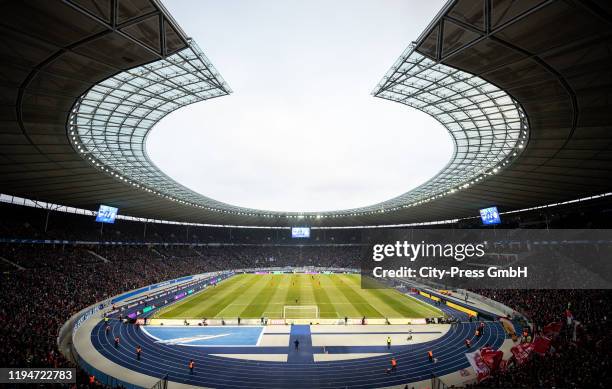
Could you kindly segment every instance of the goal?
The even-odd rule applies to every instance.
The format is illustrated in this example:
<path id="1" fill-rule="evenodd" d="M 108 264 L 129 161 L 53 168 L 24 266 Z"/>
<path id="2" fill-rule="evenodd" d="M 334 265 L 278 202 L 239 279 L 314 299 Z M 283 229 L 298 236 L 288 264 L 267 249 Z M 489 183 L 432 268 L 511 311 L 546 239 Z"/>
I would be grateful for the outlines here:
<path id="1" fill-rule="evenodd" d="M 319 318 L 319 310 L 318 306 L 314 305 L 305 305 L 301 306 L 283 306 L 283 319 L 310 319 Z"/>

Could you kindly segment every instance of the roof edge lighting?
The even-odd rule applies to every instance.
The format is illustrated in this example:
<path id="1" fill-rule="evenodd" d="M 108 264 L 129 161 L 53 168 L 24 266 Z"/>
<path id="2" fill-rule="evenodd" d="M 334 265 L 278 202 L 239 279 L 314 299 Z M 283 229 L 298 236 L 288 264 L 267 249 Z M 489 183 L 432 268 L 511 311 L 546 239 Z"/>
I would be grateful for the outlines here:
<path id="1" fill-rule="evenodd" d="M 521 105 L 503 90 L 479 77 L 435 61 L 419 53 L 412 45 L 398 59 L 373 92 L 374 96 L 401 103 L 425 112 L 440 122 L 448 131 L 454 141 L 455 149 L 451 160 L 437 175 L 418 187 L 392 199 L 366 207 L 324 212 L 284 212 L 260 210 L 235 206 L 214 200 L 189 189 L 164 174 L 149 158 L 145 149 L 146 136 L 158 121 L 170 113 L 184 106 L 205 100 L 230 94 L 230 88 L 196 44 L 190 40 L 188 47 L 160 60 L 119 73 L 95 85 L 77 100 L 72 109 L 68 120 L 67 134 L 76 152 L 93 166 L 116 179 L 134 187 L 177 203 L 223 214 L 267 218 L 312 219 L 375 215 L 420 205 L 467 188 L 497 173 L 513 162 L 523 151 L 529 139 L 528 119 Z"/>
<path id="2" fill-rule="evenodd" d="M 380 204 L 386 208 L 397 209 L 422 204 L 467 188 L 497 173 L 509 165 L 522 153 L 529 139 L 529 127 L 527 115 L 519 103 L 503 90 L 479 77 L 433 60 L 421 54 L 411 44 L 386 74 L 371 94 L 377 97 L 401 103 L 429 114 L 446 128 L 453 139 L 455 147 L 452 159 L 437 175 L 418 187 L 404 194 Z"/>

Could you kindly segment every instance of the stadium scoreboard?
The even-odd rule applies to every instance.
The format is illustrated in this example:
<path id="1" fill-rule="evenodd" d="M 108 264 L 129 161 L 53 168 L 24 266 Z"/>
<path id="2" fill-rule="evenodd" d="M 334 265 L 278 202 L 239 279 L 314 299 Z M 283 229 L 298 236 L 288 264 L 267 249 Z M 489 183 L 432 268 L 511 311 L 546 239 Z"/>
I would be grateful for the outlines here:
<path id="1" fill-rule="evenodd" d="M 310 228 L 308 227 L 292 227 L 291 230 L 291 234 L 292 238 L 310 238 Z"/>
<path id="2" fill-rule="evenodd" d="M 480 209 L 480 213 L 481 219 L 484 225 L 496 225 L 501 223 L 501 221 L 497 207 L 493 206 L 494 207 L 483 208 L 485 209 Z"/>
<path id="3" fill-rule="evenodd" d="M 96 218 L 96 222 L 105 223 L 114 223 L 118 212 L 118 208 L 112 207 L 105 205 L 100 205 Z"/>

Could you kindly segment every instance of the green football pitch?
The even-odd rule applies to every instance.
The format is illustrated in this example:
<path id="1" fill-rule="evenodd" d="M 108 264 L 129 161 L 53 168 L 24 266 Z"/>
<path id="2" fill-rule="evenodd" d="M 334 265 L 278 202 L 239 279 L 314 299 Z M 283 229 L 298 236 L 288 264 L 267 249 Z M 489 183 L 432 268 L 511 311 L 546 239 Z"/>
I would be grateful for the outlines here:
<path id="1" fill-rule="evenodd" d="M 295 318 L 314 317 L 317 313 L 314 306 L 318 307 L 319 318 L 360 318 L 364 316 L 368 318 L 419 318 L 443 316 L 441 311 L 420 301 L 404 295 L 396 290 L 388 288 L 378 289 L 362 289 L 360 275 L 352 274 L 284 274 L 270 275 L 241 274 L 232 277 L 215 286 L 161 310 L 154 317 L 169 319 L 224 318 L 258 318 L 262 317 L 273 318 L 291 317 Z"/>

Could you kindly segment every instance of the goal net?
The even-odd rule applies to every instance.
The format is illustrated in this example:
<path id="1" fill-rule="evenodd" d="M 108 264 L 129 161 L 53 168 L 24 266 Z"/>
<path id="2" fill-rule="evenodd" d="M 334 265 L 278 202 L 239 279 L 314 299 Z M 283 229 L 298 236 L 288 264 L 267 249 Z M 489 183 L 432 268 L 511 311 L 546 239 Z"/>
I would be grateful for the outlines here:
<path id="1" fill-rule="evenodd" d="M 288 319 L 306 319 L 319 318 L 319 310 L 318 306 L 314 305 L 307 305 L 303 306 L 283 306 L 283 318 Z"/>

